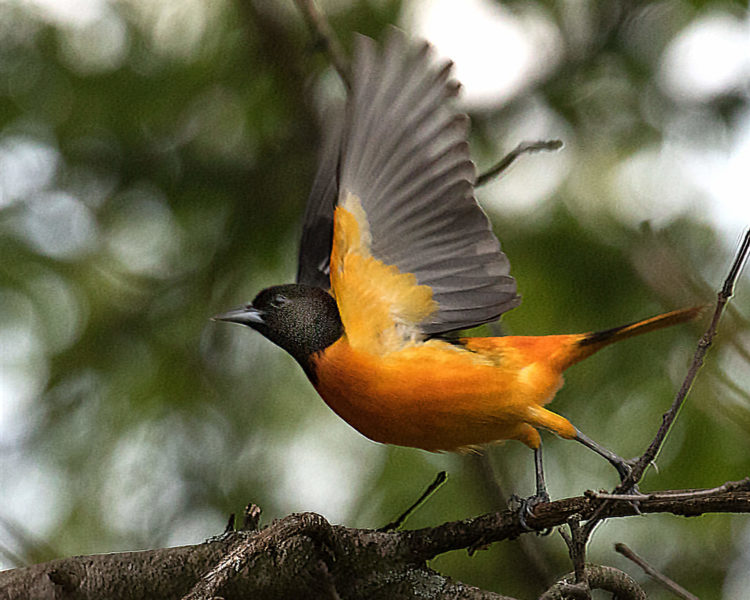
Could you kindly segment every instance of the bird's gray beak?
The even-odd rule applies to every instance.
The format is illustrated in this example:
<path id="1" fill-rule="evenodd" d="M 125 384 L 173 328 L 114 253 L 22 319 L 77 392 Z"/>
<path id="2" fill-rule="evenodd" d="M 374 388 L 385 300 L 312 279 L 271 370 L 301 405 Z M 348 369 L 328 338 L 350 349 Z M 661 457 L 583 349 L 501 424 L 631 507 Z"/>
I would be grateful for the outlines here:
<path id="1" fill-rule="evenodd" d="M 213 316 L 212 320 L 238 323 L 252 327 L 253 325 L 262 324 L 264 323 L 263 317 L 264 313 L 250 305 L 231 310 L 230 310 L 230 311 Z"/>

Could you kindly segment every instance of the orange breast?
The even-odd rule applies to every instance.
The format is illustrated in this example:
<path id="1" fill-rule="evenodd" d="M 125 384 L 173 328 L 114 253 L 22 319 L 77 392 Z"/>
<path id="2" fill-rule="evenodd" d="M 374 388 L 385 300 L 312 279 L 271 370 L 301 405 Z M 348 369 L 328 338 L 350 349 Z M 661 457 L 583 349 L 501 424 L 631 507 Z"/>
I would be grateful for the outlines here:
<path id="1" fill-rule="evenodd" d="M 549 426 L 547 415 L 568 424 L 565 420 L 540 407 L 554 395 L 562 382 L 560 372 L 536 362 L 529 363 L 523 355 L 510 348 L 498 349 L 496 344 L 492 355 L 473 352 L 435 339 L 381 356 L 353 349 L 344 336 L 313 361 L 317 379 L 315 386 L 320 395 L 335 412 L 364 435 L 375 441 L 434 450 L 455 450 L 504 439 L 519 439 L 532 446 L 538 445 L 538 434 L 529 431 L 531 425 L 565 430 L 565 425 Z"/>

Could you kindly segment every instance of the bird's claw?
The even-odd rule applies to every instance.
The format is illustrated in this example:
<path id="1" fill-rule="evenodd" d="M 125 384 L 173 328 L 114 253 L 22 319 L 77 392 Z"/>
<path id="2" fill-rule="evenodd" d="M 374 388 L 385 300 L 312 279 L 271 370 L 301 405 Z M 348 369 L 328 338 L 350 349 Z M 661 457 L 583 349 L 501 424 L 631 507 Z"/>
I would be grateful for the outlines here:
<path id="1" fill-rule="evenodd" d="M 524 531 L 533 531 L 540 535 L 548 535 L 552 530 L 548 529 L 540 531 L 529 526 L 526 520 L 528 516 L 534 517 L 534 508 L 540 504 L 550 502 L 550 498 L 548 493 L 542 492 L 526 498 L 522 498 L 514 494 L 509 498 L 508 505 L 511 510 L 515 510 L 519 523 Z"/>
<path id="2" fill-rule="evenodd" d="M 622 484 L 626 481 L 632 472 L 639 459 L 638 457 L 625 460 L 625 458 L 618 468 Z M 619 492 L 625 495 L 641 495 L 639 488 L 637 483 L 633 483 L 628 487 L 623 489 Z M 637 514 L 641 516 L 640 506 L 640 502 L 636 500 L 629 501 L 629 503 Z"/>
<path id="3" fill-rule="evenodd" d="M 621 483 L 624 483 L 630 476 L 635 466 L 639 460 L 638 456 L 630 459 L 622 459 L 622 462 L 616 467 L 620 476 Z M 635 495 L 641 494 L 640 493 L 637 483 L 633 483 L 632 485 L 622 490 L 622 494 Z"/>

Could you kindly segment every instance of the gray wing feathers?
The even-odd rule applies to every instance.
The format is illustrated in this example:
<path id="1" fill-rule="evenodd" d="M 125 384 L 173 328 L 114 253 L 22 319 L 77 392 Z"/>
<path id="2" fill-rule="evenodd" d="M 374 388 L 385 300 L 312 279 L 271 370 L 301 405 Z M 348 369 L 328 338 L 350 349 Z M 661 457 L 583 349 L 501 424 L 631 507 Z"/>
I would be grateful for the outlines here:
<path id="1" fill-rule="evenodd" d="M 333 236 L 333 213 L 338 197 L 338 188 L 337 175 L 343 119 L 343 107 L 339 107 L 339 111 L 329 111 L 324 118 L 323 128 L 324 134 L 318 169 L 307 201 L 298 258 L 297 283 L 328 289 L 330 285 L 329 274 L 329 262 Z"/>
<path id="2" fill-rule="evenodd" d="M 490 322 L 520 303 L 514 279 L 509 275 L 509 263 L 473 195 L 475 172 L 467 144 L 468 117 L 452 110 L 449 100 L 460 87 L 450 79 L 451 65 L 434 66 L 428 44 L 413 45 L 400 30 L 391 29 L 381 53 L 372 40 L 360 35 L 356 41 L 352 86 L 339 145 L 334 143 L 336 154 L 326 150 L 308 202 L 297 281 L 328 287 L 328 274 L 318 269 L 330 252 L 332 212 L 336 199 L 330 195 L 352 193 L 361 200 L 372 234 L 372 254 L 384 263 L 396 265 L 401 271 L 414 273 L 419 283 L 430 286 L 440 309 L 419 326 L 429 336 Z"/>
<path id="3" fill-rule="evenodd" d="M 427 335 L 435 335 L 495 320 L 504 312 L 518 305 L 515 282 L 509 275 L 509 263 L 473 195 L 475 168 L 470 159 L 467 141 L 468 117 L 453 112 L 448 101 L 459 89 L 450 79 L 450 64 L 439 67 L 433 66 L 427 44 L 414 49 L 401 31 L 391 30 L 381 55 L 370 38 L 359 37 L 356 45 L 353 86 L 342 143 L 340 194 L 350 192 L 360 197 L 371 228 L 373 256 L 388 264 L 395 264 L 401 271 L 414 273 L 419 283 L 431 286 L 440 309 L 420 326 Z"/>

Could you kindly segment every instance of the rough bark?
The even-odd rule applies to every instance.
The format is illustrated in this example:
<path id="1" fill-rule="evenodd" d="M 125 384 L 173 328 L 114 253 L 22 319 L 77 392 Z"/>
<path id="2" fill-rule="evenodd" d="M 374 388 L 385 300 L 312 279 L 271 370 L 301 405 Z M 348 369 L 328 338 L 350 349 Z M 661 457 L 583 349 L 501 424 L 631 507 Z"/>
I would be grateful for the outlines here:
<path id="1" fill-rule="evenodd" d="M 79 600 L 98 599 L 125 600 L 149 598 L 195 600 L 217 598 L 285 599 L 290 598 L 372 599 L 429 598 L 502 599 L 506 597 L 456 582 L 428 568 L 425 561 L 443 552 L 463 548 L 474 548 L 524 534 L 516 513 L 507 510 L 425 529 L 387 532 L 348 528 L 331 524 L 315 513 L 293 514 L 258 531 L 231 531 L 204 544 L 139 552 L 73 557 L 0 573 L 0 600 L 52 599 Z M 643 497 L 638 508 L 641 513 L 666 512 L 689 517 L 711 512 L 750 512 L 750 493 L 744 480 L 725 489 L 691 491 Z M 604 503 L 593 494 L 539 505 L 526 522 L 537 530 L 565 524 L 573 514 L 585 520 Z M 608 502 L 604 519 L 639 514 L 631 502 Z"/>

